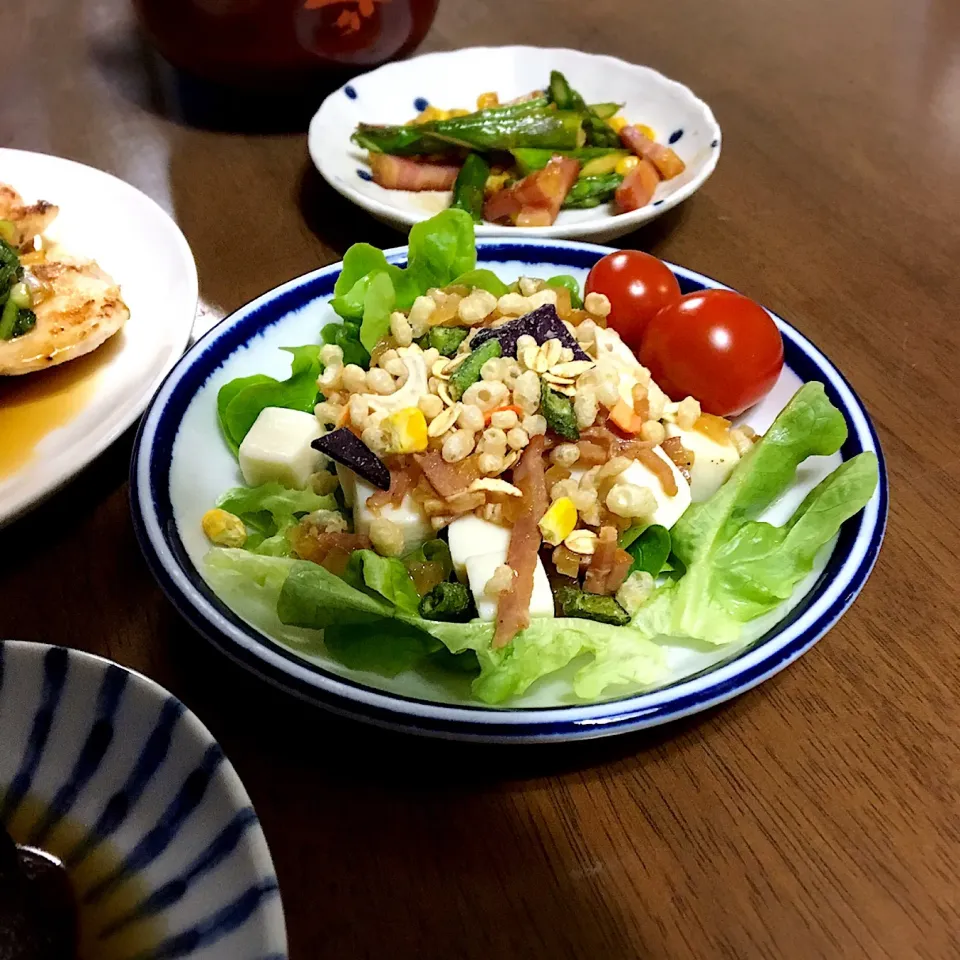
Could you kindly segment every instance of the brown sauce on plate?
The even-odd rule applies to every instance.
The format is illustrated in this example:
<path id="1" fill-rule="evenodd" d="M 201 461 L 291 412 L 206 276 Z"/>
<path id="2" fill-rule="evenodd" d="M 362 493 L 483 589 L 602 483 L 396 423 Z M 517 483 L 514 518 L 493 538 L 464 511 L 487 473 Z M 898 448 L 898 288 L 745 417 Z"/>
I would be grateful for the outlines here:
<path id="1" fill-rule="evenodd" d="M 37 445 L 50 432 L 67 424 L 77 416 L 93 396 L 101 370 L 121 348 L 121 337 L 115 336 L 94 352 L 51 369 L 19 376 L 0 376 L 0 479 L 10 476 L 33 459 Z"/>

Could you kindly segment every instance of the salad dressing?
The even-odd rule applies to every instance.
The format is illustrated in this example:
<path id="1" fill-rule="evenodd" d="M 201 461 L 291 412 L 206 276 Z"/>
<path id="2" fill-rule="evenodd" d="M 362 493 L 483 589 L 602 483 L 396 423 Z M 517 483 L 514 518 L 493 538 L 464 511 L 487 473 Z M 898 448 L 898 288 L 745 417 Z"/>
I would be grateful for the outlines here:
<path id="1" fill-rule="evenodd" d="M 0 377 L 0 480 L 12 475 L 32 460 L 38 445 L 48 434 L 72 421 L 91 400 L 101 371 L 119 349 L 120 341 L 114 338 L 98 350 L 71 362 L 26 376 Z"/>

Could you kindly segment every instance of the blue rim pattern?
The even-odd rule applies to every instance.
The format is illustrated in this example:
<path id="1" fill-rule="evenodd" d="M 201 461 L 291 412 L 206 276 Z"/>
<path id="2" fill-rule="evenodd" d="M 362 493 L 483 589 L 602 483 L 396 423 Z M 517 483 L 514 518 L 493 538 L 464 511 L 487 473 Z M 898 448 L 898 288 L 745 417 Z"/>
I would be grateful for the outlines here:
<path id="1" fill-rule="evenodd" d="M 26 839 L 29 845 L 42 847 L 110 758 L 117 716 L 132 685 L 133 673 L 105 661 L 93 721 L 71 769 Z M 142 793 L 161 774 L 176 727 L 190 715 L 180 700 L 165 692 L 151 731 L 125 785 L 108 797 L 98 819 L 63 857 L 64 866 L 70 871 L 114 836 L 134 810 Z M 11 822 L 31 793 L 39 767 L 51 745 L 50 731 L 56 724 L 71 681 L 71 672 L 83 668 L 83 661 L 101 658 L 53 645 L 43 651 L 43 682 L 17 770 L 4 792 L 0 812 L 0 824 Z M 202 763 L 187 775 L 172 804 L 143 839 L 112 873 L 76 893 L 81 908 L 99 901 L 152 862 L 174 842 L 194 812 L 197 818 L 216 816 L 201 806 L 208 785 L 225 760 L 219 746 L 211 740 Z M 254 809 L 248 805 L 202 850 L 183 874 L 172 877 L 96 934 L 105 943 L 129 925 L 152 917 L 164 920 L 168 910 L 190 896 L 200 878 L 227 861 L 250 831 L 261 831 Z M 175 932 L 145 954 L 131 960 L 184 959 L 202 948 L 209 948 L 253 920 L 262 902 L 280 892 L 272 871 L 257 884 L 193 924 Z M 9 642 L 0 640 L 0 693 L 4 693 Z M 113 754 L 130 749 L 119 737 Z M 12 647 L 38 645 L 13 643 Z"/>
<path id="2" fill-rule="evenodd" d="M 574 708 L 514 708 L 507 723 L 504 710 L 479 705 L 460 708 L 384 692 L 306 663 L 294 653 L 263 637 L 220 602 L 194 567 L 176 530 L 169 493 L 169 466 L 180 422 L 193 396 L 229 355 L 270 325 L 311 302 L 331 296 L 339 270 L 337 264 L 297 279 L 245 306 L 201 339 L 179 363 L 155 398 L 138 431 L 132 460 L 131 497 L 134 526 L 149 566 L 173 604 L 195 629 L 234 659 L 276 685 L 338 713 L 394 728 L 453 738 L 508 741 L 559 740 L 604 735 L 658 724 L 702 710 L 752 687 L 787 665 L 820 638 L 851 604 L 872 570 L 883 536 L 887 511 L 887 478 L 879 441 L 860 400 L 836 368 L 794 328 L 774 315 L 783 335 L 786 363 L 802 380 L 823 379 L 829 399 L 842 410 L 853 428 L 841 452 L 845 460 L 868 448 L 877 453 L 881 480 L 873 505 L 844 525 L 827 566 L 810 592 L 779 624 L 731 660 L 657 690 L 581 710 Z M 547 262 L 587 270 L 612 248 L 566 241 L 480 240 L 477 253 L 484 262 Z M 757 658 L 752 654 L 801 620 L 843 572 L 843 588 L 790 641 Z M 684 293 L 723 285 L 686 269 L 672 266 Z M 700 677 L 725 670 L 740 661 L 752 661 L 704 689 L 680 691 Z M 224 636 L 223 630 L 240 631 L 253 649 Z M 387 252 L 392 263 L 405 263 L 405 247 Z M 844 570 L 855 544 L 864 545 L 853 568 Z M 317 685 L 319 676 L 344 690 L 340 694 Z M 667 703 L 656 702 L 676 690 Z M 364 693 L 362 704 L 354 695 Z"/>

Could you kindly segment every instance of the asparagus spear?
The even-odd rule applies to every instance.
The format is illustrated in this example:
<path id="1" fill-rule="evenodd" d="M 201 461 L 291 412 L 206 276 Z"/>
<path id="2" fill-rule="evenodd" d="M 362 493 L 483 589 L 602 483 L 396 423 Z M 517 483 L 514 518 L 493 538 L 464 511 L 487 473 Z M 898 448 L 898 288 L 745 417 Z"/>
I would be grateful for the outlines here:
<path id="1" fill-rule="evenodd" d="M 595 207 L 612 199 L 617 188 L 624 178 L 620 175 L 615 173 L 598 176 L 587 177 L 577 180 L 565 199 L 562 206 L 566 209 L 582 209 Z"/>
<path id="2" fill-rule="evenodd" d="M 558 154 L 575 158 L 583 165 L 597 158 L 613 155 L 619 158 L 629 156 L 629 151 L 620 149 L 614 150 L 604 147 L 583 147 L 578 149 L 565 151 L 531 148 L 518 148 L 510 151 L 514 158 L 521 173 L 526 175 L 544 167 L 553 155 Z"/>
<path id="3" fill-rule="evenodd" d="M 584 114 L 584 126 L 588 145 L 616 147 L 619 145 L 619 137 L 600 116 L 592 112 L 578 92 L 571 87 L 562 73 L 554 70 L 550 74 L 549 95 L 559 110 L 572 110 Z"/>
<path id="4" fill-rule="evenodd" d="M 623 103 L 606 102 L 604 103 L 591 104 L 587 106 L 591 112 L 603 120 L 607 120 L 616 115 L 624 105 Z"/>
<path id="5" fill-rule="evenodd" d="M 454 185 L 452 206 L 468 213 L 476 223 L 482 222 L 485 193 L 485 184 L 490 172 L 490 165 L 484 157 L 477 153 L 472 153 L 467 156 Z"/>
<path id="6" fill-rule="evenodd" d="M 463 149 L 484 151 L 507 150 L 517 147 L 536 147 L 554 150 L 574 149 L 584 144 L 583 115 L 574 112 L 540 108 L 531 111 L 512 113 L 491 110 L 481 111 L 465 116 L 404 126 L 383 126 L 359 124 L 352 138 L 358 146 L 378 152 L 402 155 L 451 153 Z"/>

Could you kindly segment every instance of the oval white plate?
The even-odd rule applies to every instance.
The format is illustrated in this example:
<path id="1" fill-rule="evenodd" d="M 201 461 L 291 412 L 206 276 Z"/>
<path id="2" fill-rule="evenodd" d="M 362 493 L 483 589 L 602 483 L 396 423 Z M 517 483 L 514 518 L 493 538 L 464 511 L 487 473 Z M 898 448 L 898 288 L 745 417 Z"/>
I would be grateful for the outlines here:
<path id="1" fill-rule="evenodd" d="M 92 354 L 43 373 L 0 379 L 0 404 L 6 391 L 32 388 L 33 378 L 66 377 L 74 364 L 83 364 L 95 378 L 79 412 L 62 426 L 46 434 L 35 446 L 32 456 L 12 474 L 0 477 L 0 526 L 34 506 L 86 466 L 134 422 L 187 345 L 196 313 L 198 294 L 197 272 L 190 248 L 176 224 L 154 201 L 128 184 L 104 172 L 62 158 L 10 149 L 0 149 L 0 181 L 14 186 L 28 202 L 44 199 L 60 207 L 60 214 L 48 232 L 69 253 L 94 259 L 119 285 L 132 314 L 121 332 Z"/>
<path id="2" fill-rule="evenodd" d="M 682 202 L 703 184 L 716 167 L 721 147 L 721 131 L 709 107 L 686 87 L 649 68 L 611 57 L 560 48 L 513 46 L 473 48 L 430 54 L 386 65 L 356 78 L 327 97 L 310 124 L 309 152 L 320 173 L 337 191 L 379 219 L 402 230 L 450 205 L 450 192 L 411 192 L 384 189 L 371 181 L 365 153 L 349 140 L 358 123 L 406 123 L 429 102 L 443 109 L 473 108 L 480 92 L 495 91 L 505 100 L 545 86 L 551 69 L 559 69 L 588 102 L 624 102 L 623 116 L 653 128 L 659 142 L 670 143 L 688 167 L 680 177 L 661 183 L 652 202 L 639 210 L 615 215 L 609 205 L 586 210 L 562 210 L 554 226 L 539 228 L 514 228 L 485 223 L 475 228 L 478 236 L 515 235 L 574 238 L 604 242 L 626 234 Z"/>
<path id="3" fill-rule="evenodd" d="M 246 790 L 209 731 L 184 705 L 153 681 L 97 656 L 45 644 L 0 640 L 0 820 L 17 842 L 38 847 L 60 858 L 69 872 L 86 936 L 87 955 L 102 960 L 134 960 L 148 957 L 194 960 L 285 960 L 287 947 L 284 919 L 272 859 Z"/>
<path id="4" fill-rule="evenodd" d="M 591 705 L 570 700 L 563 675 L 546 678 L 502 708 L 489 708 L 471 698 L 466 678 L 409 670 L 393 678 L 347 669 L 324 652 L 317 631 L 302 631 L 279 624 L 274 611 L 257 608 L 255 596 L 240 616 L 219 600 L 202 577 L 203 559 L 209 547 L 199 525 L 203 514 L 225 490 L 241 482 L 237 464 L 220 436 L 216 414 L 216 391 L 231 378 L 256 373 L 287 377 L 290 357 L 279 347 L 318 341 L 322 325 L 337 318 L 328 304 L 340 267 L 339 263 L 290 282 L 246 305 L 207 334 L 185 356 L 158 393 L 142 423 L 132 463 L 131 500 L 137 534 L 153 573 L 182 614 L 225 653 L 283 688 L 336 711 L 387 726 L 422 734 L 492 741 L 560 740 L 609 735 L 660 723 L 704 709 L 752 687 L 787 665 L 817 641 L 850 605 L 871 571 L 883 535 L 887 499 L 886 480 L 878 440 L 860 400 L 829 360 L 797 330 L 776 317 L 784 338 L 785 367 L 776 388 L 743 419 L 763 432 L 803 381 L 820 380 L 847 420 L 851 435 L 839 455 L 810 459 L 802 466 L 794 485 L 763 517 L 782 524 L 815 484 L 841 461 L 865 450 L 876 451 L 881 463 L 880 487 L 866 509 L 845 524 L 834 548 L 822 551 L 815 570 L 783 606 L 749 625 L 741 641 L 728 647 L 704 649 L 672 644 L 665 647 L 671 675 L 666 687 Z M 478 266 L 491 268 L 507 281 L 522 275 L 545 277 L 572 273 L 582 284 L 592 264 L 610 249 L 586 244 L 516 237 L 478 242 Z M 684 268 L 673 267 L 684 292 L 722 285 Z M 406 248 L 387 252 L 392 262 L 405 263 Z"/>

